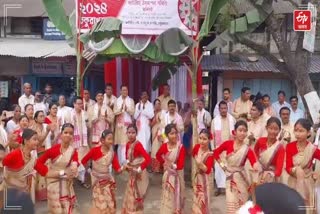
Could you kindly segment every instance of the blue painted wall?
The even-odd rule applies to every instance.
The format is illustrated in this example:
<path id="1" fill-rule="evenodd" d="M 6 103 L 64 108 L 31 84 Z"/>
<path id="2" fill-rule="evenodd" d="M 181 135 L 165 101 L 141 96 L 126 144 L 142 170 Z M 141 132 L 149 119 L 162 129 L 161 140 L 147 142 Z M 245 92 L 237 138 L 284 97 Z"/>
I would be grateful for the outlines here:
<path id="1" fill-rule="evenodd" d="M 252 79 L 248 80 L 233 80 L 233 89 L 232 91 L 234 100 L 235 99 L 241 96 L 241 88 L 243 87 L 247 87 L 251 88 L 251 93 L 255 95 L 259 92 L 263 94 L 267 94 L 271 97 L 271 101 L 273 102 L 277 101 L 277 94 L 279 90 L 282 90 L 286 92 L 287 101 L 290 97 L 291 96 L 296 95 L 296 89 L 294 85 L 295 84 L 292 84 L 290 80 L 280 79 Z"/>

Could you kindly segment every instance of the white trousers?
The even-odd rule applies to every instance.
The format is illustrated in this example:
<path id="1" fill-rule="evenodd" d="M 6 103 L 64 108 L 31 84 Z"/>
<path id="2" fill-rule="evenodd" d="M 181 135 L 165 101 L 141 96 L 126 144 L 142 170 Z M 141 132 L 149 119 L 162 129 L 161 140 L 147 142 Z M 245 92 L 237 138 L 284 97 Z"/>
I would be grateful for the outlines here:
<path id="1" fill-rule="evenodd" d="M 118 144 L 117 154 L 118 156 L 119 163 L 121 166 L 125 164 L 126 164 L 126 158 L 125 154 L 126 150 L 126 144 Z"/>
<path id="2" fill-rule="evenodd" d="M 217 186 L 217 188 L 226 188 L 226 176 L 223 170 L 218 163 L 215 163 L 215 179 Z"/>

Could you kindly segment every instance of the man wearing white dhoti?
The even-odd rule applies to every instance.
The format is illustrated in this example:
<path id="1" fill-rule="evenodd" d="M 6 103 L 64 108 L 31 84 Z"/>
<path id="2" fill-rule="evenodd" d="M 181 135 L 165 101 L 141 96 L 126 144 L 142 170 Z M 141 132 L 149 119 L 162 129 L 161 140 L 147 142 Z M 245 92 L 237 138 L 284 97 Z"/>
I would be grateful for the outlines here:
<path id="1" fill-rule="evenodd" d="M 131 99 L 128 95 L 128 87 L 126 86 L 121 86 L 121 95 L 116 101 L 114 108 L 114 114 L 116 118 L 115 121 L 115 144 L 118 145 L 118 150 L 117 148 L 119 163 L 123 165 L 126 161 L 125 152 L 126 146 L 127 141 L 128 143 L 127 132 L 127 127 L 133 122 L 132 119 L 133 116 L 135 111 L 135 105 L 133 99 Z"/>
<path id="2" fill-rule="evenodd" d="M 141 142 L 145 150 L 149 153 L 151 150 L 151 145 L 150 141 L 151 137 L 151 129 L 150 122 L 154 115 L 154 111 L 153 104 L 147 100 L 149 97 L 147 92 L 143 91 L 141 95 L 141 99 L 139 103 L 136 104 L 135 112 L 134 117 L 136 121 L 136 125 L 138 129 L 138 131 L 137 140 Z"/>
<path id="3" fill-rule="evenodd" d="M 219 104 L 219 112 L 212 121 L 211 128 L 211 130 L 213 134 L 212 148 L 216 148 L 218 147 L 224 142 L 228 140 L 232 140 L 233 137 L 232 132 L 234 130 L 234 126 L 236 122 L 235 118 L 230 114 L 228 112 L 228 106 L 227 102 L 223 101 L 222 100 Z M 226 176 L 223 170 L 218 163 L 215 163 L 215 179 L 217 187 L 217 191 L 215 192 L 215 196 L 216 196 L 220 195 L 223 190 L 226 186 Z M 224 159 L 226 155 L 224 153 L 223 157 Z"/>

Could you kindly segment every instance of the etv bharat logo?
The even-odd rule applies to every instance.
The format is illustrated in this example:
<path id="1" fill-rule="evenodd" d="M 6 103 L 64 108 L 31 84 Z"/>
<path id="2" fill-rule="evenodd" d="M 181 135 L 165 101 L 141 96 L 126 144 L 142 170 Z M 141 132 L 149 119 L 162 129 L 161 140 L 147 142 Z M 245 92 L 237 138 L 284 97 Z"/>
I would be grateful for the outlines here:
<path id="1" fill-rule="evenodd" d="M 294 31 L 311 31 L 312 14 L 311 10 L 295 10 L 294 12 L 293 19 L 294 27 Z"/>

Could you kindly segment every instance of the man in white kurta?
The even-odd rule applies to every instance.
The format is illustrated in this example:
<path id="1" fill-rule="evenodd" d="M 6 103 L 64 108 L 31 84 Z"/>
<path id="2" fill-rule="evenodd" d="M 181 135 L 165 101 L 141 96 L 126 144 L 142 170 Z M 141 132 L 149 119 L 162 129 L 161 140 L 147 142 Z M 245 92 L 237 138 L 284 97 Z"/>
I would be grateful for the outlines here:
<path id="1" fill-rule="evenodd" d="M 198 134 L 199 134 L 202 129 L 206 129 L 210 127 L 212 119 L 211 115 L 210 114 L 204 107 L 205 104 L 203 99 L 199 99 L 197 102 L 198 107 L 197 112 L 197 116 Z"/>
<path id="2" fill-rule="evenodd" d="M 168 103 L 170 100 L 174 100 L 170 95 L 170 86 L 168 84 L 164 84 L 163 87 L 163 93 L 157 98 L 160 100 L 161 104 L 162 111 L 163 110 L 167 111 L 168 109 Z"/>
<path id="3" fill-rule="evenodd" d="M 83 92 L 83 109 L 87 112 L 95 103 L 95 101 L 91 99 L 89 90 L 85 89 Z"/>
<path id="4" fill-rule="evenodd" d="M 72 123 L 74 127 L 74 135 L 73 144 L 74 148 L 78 150 L 78 157 L 80 161 L 89 151 L 88 136 L 88 130 L 89 126 L 87 113 L 83 110 L 83 99 L 80 97 L 76 97 L 74 100 L 73 105 L 74 103 L 74 108 L 69 115 L 69 117 L 66 121 L 71 121 L 71 125 Z M 84 185 L 85 181 L 85 173 L 84 168 L 79 168 L 80 173 L 79 174 L 78 178 Z"/>
<path id="5" fill-rule="evenodd" d="M 249 118 L 250 118 L 250 112 L 252 104 L 252 103 L 250 100 L 250 94 L 251 96 L 250 88 L 246 87 L 243 87 L 241 90 L 241 97 L 235 100 L 233 104 L 233 109 L 232 114 L 236 120 L 237 120 L 241 119 L 246 120 Z"/>
<path id="6" fill-rule="evenodd" d="M 59 104 L 58 108 L 57 117 L 60 118 L 61 122 L 61 126 L 66 123 L 68 122 L 71 123 L 71 121 L 68 121 L 68 118 L 70 118 L 69 114 L 70 116 L 72 109 L 73 108 L 66 106 L 66 100 L 64 95 L 60 95 L 59 98 Z"/>
<path id="7" fill-rule="evenodd" d="M 125 152 L 126 146 L 127 141 L 128 143 L 127 132 L 127 127 L 133 122 L 132 119 L 133 116 L 135 111 L 135 107 L 133 99 L 128 96 L 128 90 L 127 86 L 122 86 L 121 89 L 121 96 L 117 99 L 114 107 L 115 123 L 115 144 L 118 145 L 118 150 L 117 150 L 119 162 L 120 164 L 124 164 L 126 161 Z"/>
<path id="8" fill-rule="evenodd" d="M 266 126 L 267 121 L 270 117 L 268 114 L 264 115 L 264 111 L 263 106 L 261 103 L 254 103 L 250 111 L 251 119 L 248 123 L 248 130 L 247 143 L 249 143 L 252 148 L 253 148 L 258 139 L 262 137 L 267 137 L 267 133 Z"/>
<path id="9" fill-rule="evenodd" d="M 149 97 L 147 93 L 148 92 L 142 92 L 140 102 L 136 104 L 135 112 L 134 116 L 138 130 L 137 140 L 141 142 L 144 148 L 147 152 L 151 152 L 151 145 L 150 141 L 151 135 L 151 131 L 150 122 L 154 115 L 154 110 L 153 105 L 152 103 L 148 101 Z"/>
<path id="10" fill-rule="evenodd" d="M 96 97 L 96 101 L 97 101 L 88 111 L 88 116 L 90 129 L 91 143 L 92 146 L 96 146 L 100 144 L 100 140 L 102 132 L 107 129 L 111 128 L 114 121 L 114 116 L 113 112 L 109 106 L 105 105 L 103 105 L 103 92 L 97 92 Z"/>
<path id="11" fill-rule="evenodd" d="M 107 83 L 105 89 L 105 93 L 103 99 L 103 105 L 109 106 L 109 107 L 113 110 L 115 102 L 116 102 L 117 98 L 117 97 L 113 95 L 113 88 L 111 83 Z"/>
<path id="12" fill-rule="evenodd" d="M 227 103 L 228 107 L 228 113 L 230 113 L 231 114 L 233 110 L 233 103 L 231 99 L 231 92 L 229 88 L 224 88 L 223 91 L 223 101 L 225 101 Z M 214 109 L 214 115 L 213 115 L 214 117 L 219 114 L 219 103 L 221 102 L 217 102 L 217 103 Z"/>
<path id="13" fill-rule="evenodd" d="M 291 112 L 289 108 L 287 107 L 282 107 L 279 112 L 281 121 L 281 131 L 279 135 L 279 136 L 282 140 L 282 141 L 285 145 L 296 140 L 294 132 L 294 124 L 290 122 L 290 116 Z"/>
<path id="14" fill-rule="evenodd" d="M 279 112 L 282 107 L 286 107 L 290 108 L 289 102 L 288 104 L 286 101 L 286 95 L 284 91 L 280 90 L 278 93 L 278 101 L 272 104 L 272 108 L 273 108 L 275 112 L 277 117 L 280 118 L 280 114 Z"/>
<path id="15" fill-rule="evenodd" d="M 182 134 L 184 130 L 184 123 L 182 118 L 177 112 L 177 106 L 175 101 L 173 100 L 169 100 L 168 103 L 168 111 L 163 111 L 162 115 L 161 116 L 161 129 L 160 133 L 161 135 L 160 139 L 163 143 L 167 142 L 167 139 L 164 134 L 165 127 L 169 124 L 176 124 L 179 134 L 179 143 L 181 143 L 182 138 Z"/>
<path id="16" fill-rule="evenodd" d="M 212 122 L 211 127 L 211 131 L 213 135 L 213 138 L 211 146 L 213 149 L 218 147 L 224 142 L 228 140 L 232 140 L 233 138 L 232 131 L 234 130 L 234 126 L 236 122 L 235 118 L 230 114 L 228 112 L 228 106 L 227 102 L 223 101 L 221 101 L 218 106 L 219 106 L 219 114 L 216 115 Z M 220 195 L 220 194 L 226 187 L 226 176 L 223 170 L 218 163 L 215 163 L 215 179 L 217 187 L 217 191 L 215 193 L 216 196 Z M 225 158 L 225 153 L 224 156 Z"/>
<path id="17" fill-rule="evenodd" d="M 43 111 L 46 116 L 48 112 L 48 105 L 44 103 L 41 97 L 42 95 L 40 91 L 36 91 L 35 93 L 34 104 L 34 112 L 36 113 L 38 111 Z"/>
<path id="18" fill-rule="evenodd" d="M 24 83 L 23 87 L 24 93 L 18 100 L 18 103 L 21 108 L 21 113 L 24 113 L 25 111 L 25 106 L 29 104 L 35 105 L 34 104 L 34 96 L 32 94 L 32 85 L 29 83 Z"/>

